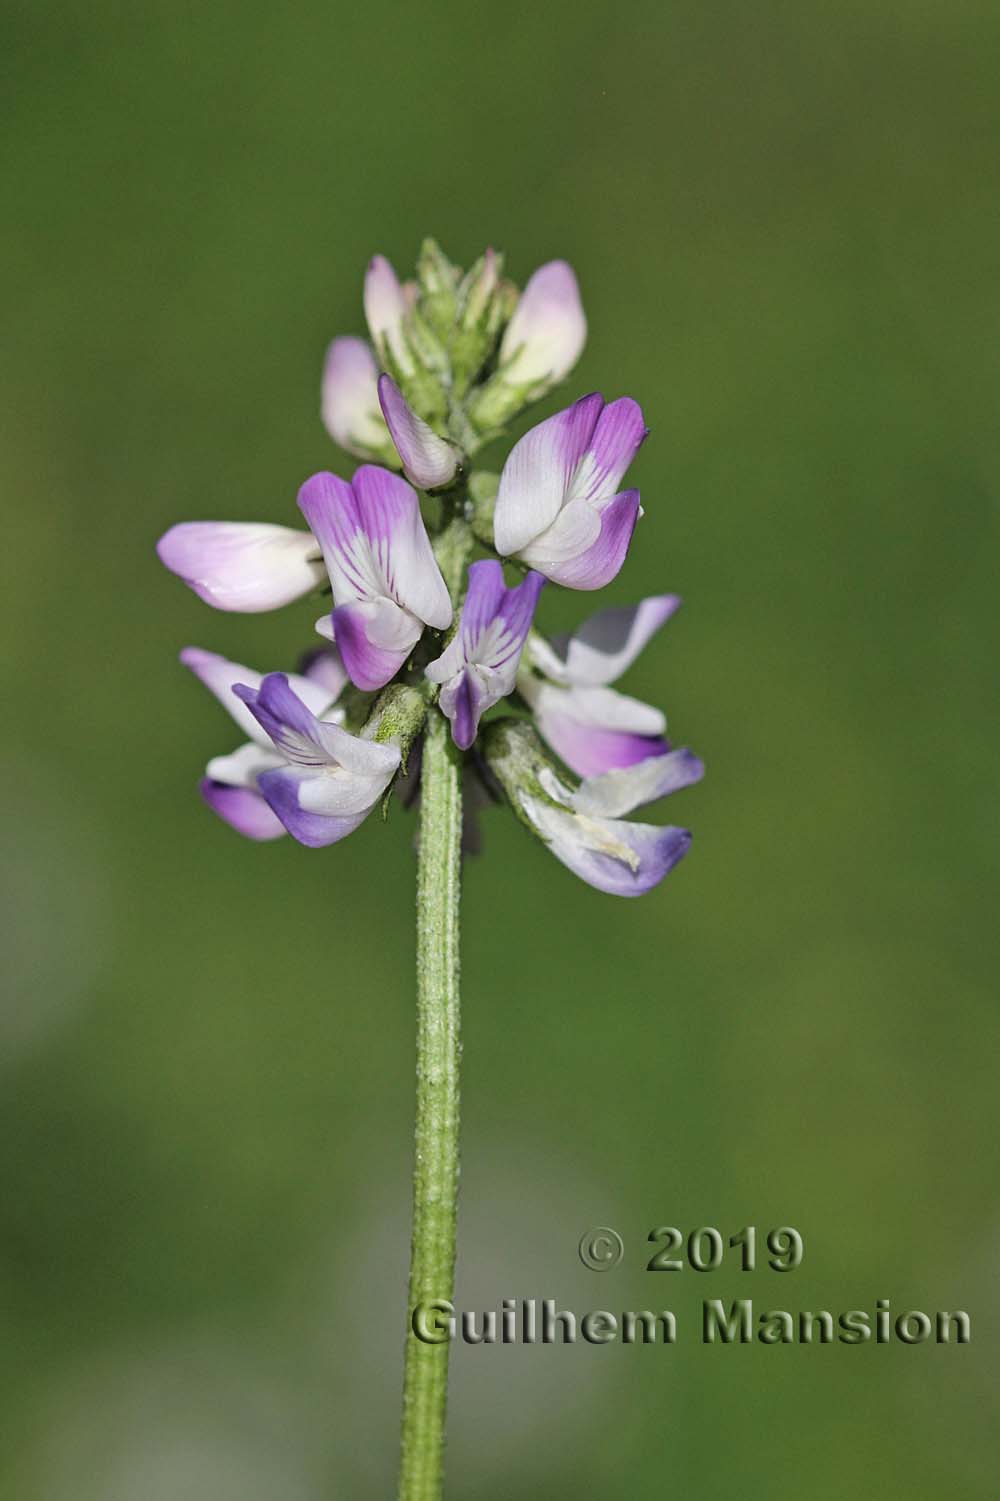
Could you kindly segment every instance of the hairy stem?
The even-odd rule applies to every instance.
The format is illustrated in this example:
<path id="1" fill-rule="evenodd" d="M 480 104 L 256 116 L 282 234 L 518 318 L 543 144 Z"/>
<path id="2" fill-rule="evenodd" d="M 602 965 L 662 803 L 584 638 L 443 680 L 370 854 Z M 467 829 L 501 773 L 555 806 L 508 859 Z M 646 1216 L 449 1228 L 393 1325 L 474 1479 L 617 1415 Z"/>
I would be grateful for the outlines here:
<path id="1" fill-rule="evenodd" d="M 414 1311 L 453 1297 L 459 1159 L 459 1063 L 460 1059 L 459 928 L 462 811 L 461 760 L 451 742 L 447 722 L 435 707 L 430 708 L 422 759 L 417 901 L 417 1040 L 415 1152 L 413 1186 L 413 1216 L 403 1402 L 400 1501 L 437 1501 L 442 1492 L 449 1342 L 431 1343 L 419 1339 L 413 1328 Z"/>

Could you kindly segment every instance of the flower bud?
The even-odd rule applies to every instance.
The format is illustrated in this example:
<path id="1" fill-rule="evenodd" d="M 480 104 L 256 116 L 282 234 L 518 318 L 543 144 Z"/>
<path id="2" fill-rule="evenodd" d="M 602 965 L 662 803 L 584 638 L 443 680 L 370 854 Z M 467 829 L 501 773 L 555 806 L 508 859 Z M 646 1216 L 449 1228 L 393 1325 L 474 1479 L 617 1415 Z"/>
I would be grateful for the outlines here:
<path id="1" fill-rule="evenodd" d="M 566 261 L 553 261 L 539 268 L 529 280 L 507 324 L 500 347 L 500 366 L 478 395 L 470 414 L 478 431 L 487 432 L 502 426 L 527 403 L 538 399 L 567 375 L 580 357 L 586 338 L 587 327 L 575 274 Z"/>

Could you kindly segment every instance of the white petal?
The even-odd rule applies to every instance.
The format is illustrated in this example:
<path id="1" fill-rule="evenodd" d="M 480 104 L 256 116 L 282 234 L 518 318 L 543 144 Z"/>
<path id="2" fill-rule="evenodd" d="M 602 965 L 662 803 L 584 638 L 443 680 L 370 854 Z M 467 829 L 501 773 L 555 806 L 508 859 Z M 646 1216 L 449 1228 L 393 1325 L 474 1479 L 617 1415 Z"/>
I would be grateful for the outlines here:
<path id="1" fill-rule="evenodd" d="M 257 777 L 260 773 L 284 764 L 282 758 L 268 741 L 268 750 L 255 743 L 247 743 L 229 755 L 216 757 L 209 762 L 206 771 L 207 776 L 213 780 L 233 786 L 255 787 Z"/>

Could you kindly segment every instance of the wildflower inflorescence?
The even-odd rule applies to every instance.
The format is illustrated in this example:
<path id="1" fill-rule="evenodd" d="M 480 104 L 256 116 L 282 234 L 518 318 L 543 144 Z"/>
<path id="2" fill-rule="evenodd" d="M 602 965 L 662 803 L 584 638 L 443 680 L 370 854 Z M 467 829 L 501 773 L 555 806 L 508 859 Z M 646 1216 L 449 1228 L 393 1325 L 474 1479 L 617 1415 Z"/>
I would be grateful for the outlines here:
<path id="1" fill-rule="evenodd" d="M 638 895 L 662 880 L 691 844 L 688 831 L 628 821 L 627 814 L 701 778 L 703 766 L 690 751 L 670 749 L 663 713 L 611 687 L 681 603 L 670 593 L 594 613 L 566 639 L 548 642 L 533 626 L 545 581 L 570 589 L 595 591 L 615 579 L 625 560 L 640 512 L 639 491 L 621 486 L 647 431 L 638 402 L 589 394 L 530 429 L 512 448 L 499 476 L 470 466 L 476 452 L 569 373 L 584 347 L 586 324 L 575 275 L 564 261 L 539 268 L 519 294 L 491 249 L 464 276 L 430 240 L 422 248 L 415 279 L 402 284 L 385 258 L 374 257 L 365 277 L 364 307 L 371 340 L 337 337 L 328 349 L 322 380 L 321 416 L 334 441 L 362 462 L 350 481 L 324 471 L 305 481 L 297 500 L 308 530 L 269 523 L 196 522 L 174 525 L 158 543 L 159 558 L 207 603 L 226 611 L 266 611 L 327 588 L 333 605 L 315 624 L 323 640 L 294 673 L 260 673 L 194 647 L 180 658 L 220 700 L 249 738 L 242 747 L 209 762 L 201 787 L 204 799 L 232 828 L 261 841 L 289 832 L 304 846 L 326 846 L 352 832 L 402 777 L 411 797 L 427 715 L 445 714 L 469 781 L 506 795 L 519 818 L 569 868 L 599 890 Z M 508 713 L 483 718 L 504 699 Z"/>

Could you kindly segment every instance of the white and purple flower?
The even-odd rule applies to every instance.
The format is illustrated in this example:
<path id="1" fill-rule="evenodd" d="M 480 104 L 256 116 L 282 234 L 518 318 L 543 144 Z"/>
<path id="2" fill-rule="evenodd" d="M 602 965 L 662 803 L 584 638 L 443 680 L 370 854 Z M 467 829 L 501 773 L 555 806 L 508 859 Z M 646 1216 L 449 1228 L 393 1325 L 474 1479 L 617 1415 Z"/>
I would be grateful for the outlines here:
<path id="1" fill-rule="evenodd" d="M 562 863 L 591 886 L 610 894 L 636 897 L 655 887 L 686 854 L 692 840 L 688 830 L 672 826 L 658 826 L 628 821 L 623 815 L 699 781 L 705 771 L 702 762 L 687 749 L 669 752 L 583 781 L 573 789 L 547 761 L 529 724 L 508 720 L 492 725 L 487 733 L 486 759 L 519 816 Z"/>
<path id="2" fill-rule="evenodd" d="M 221 703 L 249 739 L 230 754 L 212 758 L 199 787 L 206 804 L 237 831 L 260 842 L 283 835 L 284 826 L 269 806 L 258 785 L 258 777 L 283 765 L 285 761 L 246 704 L 232 691 L 237 683 L 256 690 L 264 680 L 260 673 L 200 648 L 188 647 L 181 652 L 180 659 Z M 334 706 L 348 678 L 336 650 L 324 649 L 315 653 L 303 675 L 291 675 L 289 680 L 302 702 L 332 725 L 342 721 L 343 711 Z"/>
<path id="3" fill-rule="evenodd" d="M 329 720 L 317 718 L 284 674 L 272 673 L 258 684 L 235 684 L 234 691 L 274 746 L 279 764 L 256 773 L 257 785 L 274 817 L 303 845 L 324 848 L 356 830 L 385 792 L 401 763 L 400 746 L 356 735 Z"/>
<path id="4" fill-rule="evenodd" d="M 502 565 L 495 560 L 483 560 L 470 565 L 468 589 L 455 635 L 443 653 L 424 670 L 428 679 L 441 685 L 439 707 L 451 722 L 453 740 L 462 751 L 474 744 L 481 716 L 514 689 L 520 657 L 529 632 L 540 592 L 545 582 L 541 575 L 532 571 L 517 587 L 505 587 Z"/>
<path id="5" fill-rule="evenodd" d="M 427 624 L 442 631 L 452 623 L 452 604 L 423 523 L 416 493 L 405 480 L 377 466 L 361 466 L 349 483 L 330 473 L 315 474 L 299 491 L 299 505 L 322 549 L 336 604 L 331 616 L 316 627 L 335 640 L 352 681 L 363 690 L 374 691 L 388 683 L 404 664 Z"/>
<path id="6" fill-rule="evenodd" d="M 531 429 L 513 448 L 501 472 L 494 513 L 495 546 L 502 557 L 514 557 L 560 584 L 589 591 L 611 582 L 623 564 L 640 509 L 638 490 L 618 491 L 619 484 L 647 433 L 639 404 L 627 396 L 606 404 L 600 393 L 592 393 Z"/>
<path id="7" fill-rule="evenodd" d="M 207 603 L 223 611 L 258 612 L 279 608 L 319 587 L 325 574 L 318 544 L 310 533 L 270 523 L 186 522 L 171 527 L 158 542 L 157 551 L 161 561 Z"/>
<path id="8" fill-rule="evenodd" d="M 593 777 L 667 752 L 666 719 L 660 710 L 610 688 L 635 660 L 648 641 L 679 608 L 681 601 L 675 594 L 648 597 L 633 607 L 611 607 L 588 618 L 572 635 L 550 644 L 535 633 L 529 640 L 517 687 L 532 707 L 539 732 L 563 762 L 580 776 Z"/>

